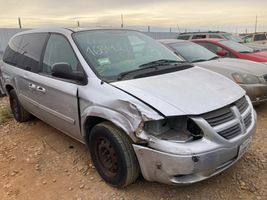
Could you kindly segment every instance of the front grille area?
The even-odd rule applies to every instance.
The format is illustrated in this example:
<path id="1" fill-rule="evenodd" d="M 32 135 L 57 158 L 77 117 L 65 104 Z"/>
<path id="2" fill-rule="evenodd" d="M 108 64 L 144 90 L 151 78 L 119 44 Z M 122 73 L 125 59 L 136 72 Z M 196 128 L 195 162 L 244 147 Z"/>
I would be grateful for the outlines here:
<path id="1" fill-rule="evenodd" d="M 252 117 L 250 113 L 244 120 L 244 122 L 247 129 L 251 124 L 252 122 Z"/>
<path id="2" fill-rule="evenodd" d="M 242 133 L 242 129 L 248 129 L 252 123 L 252 113 L 247 114 L 247 110 L 249 106 L 249 104 L 245 96 L 243 97 L 232 104 L 223 108 L 207 113 L 201 116 L 209 123 L 209 124 L 212 128 L 213 126 L 215 130 L 219 131 L 215 131 L 224 138 L 229 140 L 237 136 Z M 244 122 L 245 127 L 241 128 L 242 124 L 239 117 L 238 116 L 238 111 L 239 112 Z M 235 123 L 234 119 L 238 119 Z M 229 125 L 225 125 L 225 128 L 223 128 L 226 123 Z M 236 107 L 234 112 L 234 107 Z"/>
<path id="3" fill-rule="evenodd" d="M 237 124 L 229 128 L 219 132 L 217 133 L 219 134 L 223 137 L 227 139 L 231 139 L 240 134 L 241 130 L 239 124 Z"/>
<path id="4" fill-rule="evenodd" d="M 234 119 L 234 115 L 233 114 L 229 108 L 223 108 L 214 112 L 208 113 L 208 114 L 204 116 L 204 119 L 213 127 L 224 123 L 233 119 Z"/>
<path id="5" fill-rule="evenodd" d="M 247 109 L 249 105 L 245 97 L 242 97 L 242 98 L 235 102 L 235 104 L 237 107 L 240 113 L 242 113 Z"/>

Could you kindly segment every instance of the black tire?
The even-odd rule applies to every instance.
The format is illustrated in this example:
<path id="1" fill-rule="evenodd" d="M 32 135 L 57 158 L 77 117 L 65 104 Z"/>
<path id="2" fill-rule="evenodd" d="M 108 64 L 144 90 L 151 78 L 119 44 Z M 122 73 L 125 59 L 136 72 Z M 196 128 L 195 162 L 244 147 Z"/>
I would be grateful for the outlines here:
<path id="1" fill-rule="evenodd" d="M 1 83 L 1 79 L 0 81 L 0 97 L 2 97 L 6 96 L 6 95 L 3 89 Z"/>
<path id="2" fill-rule="evenodd" d="M 92 160 L 98 172 L 103 179 L 109 184 L 115 187 L 124 187 L 134 182 L 138 178 L 140 171 L 138 162 L 132 146 L 132 142 L 126 133 L 109 122 L 103 122 L 96 125 L 91 131 L 89 139 L 89 148 L 91 155 Z"/>
<path id="3" fill-rule="evenodd" d="M 19 100 L 14 89 L 10 91 L 9 96 L 10 105 L 14 118 L 19 122 L 23 122 L 27 121 L 31 119 L 31 114 L 23 108 L 23 107 L 19 101 Z"/>
<path id="4" fill-rule="evenodd" d="M 7 95 L 0 90 L 0 97 L 3 97 Z"/>

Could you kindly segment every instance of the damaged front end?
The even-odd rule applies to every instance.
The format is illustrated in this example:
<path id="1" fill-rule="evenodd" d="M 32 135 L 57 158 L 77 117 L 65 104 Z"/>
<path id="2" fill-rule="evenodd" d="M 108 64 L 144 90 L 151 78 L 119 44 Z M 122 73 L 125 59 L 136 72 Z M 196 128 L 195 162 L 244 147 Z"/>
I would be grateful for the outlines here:
<path id="1" fill-rule="evenodd" d="M 228 139 L 222 137 L 217 130 L 228 130 L 231 123 L 240 125 L 238 117 L 231 111 L 233 118 L 229 118 L 229 121 L 223 120 L 214 126 L 205 118 L 206 114 L 195 116 L 186 116 L 166 117 L 165 119 L 155 120 L 141 121 L 135 133 L 137 138 L 141 139 L 144 143 L 140 144 L 134 144 L 133 146 L 137 156 L 143 176 L 147 180 L 160 182 L 168 184 L 187 184 L 200 181 L 219 173 L 233 164 L 242 156 L 245 150 L 240 150 L 243 143 L 248 149 L 251 139 L 251 135 L 255 132 L 256 126 L 256 116 L 251 104 L 246 104 L 245 111 L 241 113 L 241 118 L 247 119 L 249 115 L 251 120 L 250 124 L 240 131 L 239 135 L 235 136 L 234 138 Z M 214 112 L 208 113 L 208 117 L 217 115 L 222 118 L 222 112 L 237 107 L 233 104 Z"/>

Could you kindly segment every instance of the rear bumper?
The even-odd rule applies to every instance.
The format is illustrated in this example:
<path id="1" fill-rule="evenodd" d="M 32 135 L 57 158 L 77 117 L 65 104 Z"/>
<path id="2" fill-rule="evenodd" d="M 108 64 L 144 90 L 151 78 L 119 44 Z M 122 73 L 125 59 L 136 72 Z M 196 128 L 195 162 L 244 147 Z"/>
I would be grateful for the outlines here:
<path id="1" fill-rule="evenodd" d="M 198 148 L 200 144 L 196 144 L 196 148 L 192 151 L 181 151 L 176 153 L 168 153 L 158 150 L 134 144 L 133 146 L 138 159 L 143 176 L 146 180 L 159 182 L 167 184 L 189 184 L 201 181 L 213 176 L 221 172 L 231 166 L 239 160 L 247 150 L 250 145 L 251 139 L 256 130 L 256 115 L 254 112 L 253 122 L 249 129 L 233 143 L 224 145 L 204 138 L 196 143 L 202 143 L 202 148 Z M 179 143 L 174 144 L 179 146 Z"/>

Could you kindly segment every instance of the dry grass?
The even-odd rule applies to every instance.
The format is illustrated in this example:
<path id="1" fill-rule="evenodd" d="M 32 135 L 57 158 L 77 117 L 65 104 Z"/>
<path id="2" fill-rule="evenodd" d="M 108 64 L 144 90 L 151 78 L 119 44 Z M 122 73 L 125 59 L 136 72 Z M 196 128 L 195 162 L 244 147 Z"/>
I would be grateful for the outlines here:
<path id="1" fill-rule="evenodd" d="M 4 123 L 5 122 L 9 119 L 13 117 L 12 116 L 11 110 L 9 106 L 5 106 L 1 108 L 0 109 L 0 124 Z"/>

